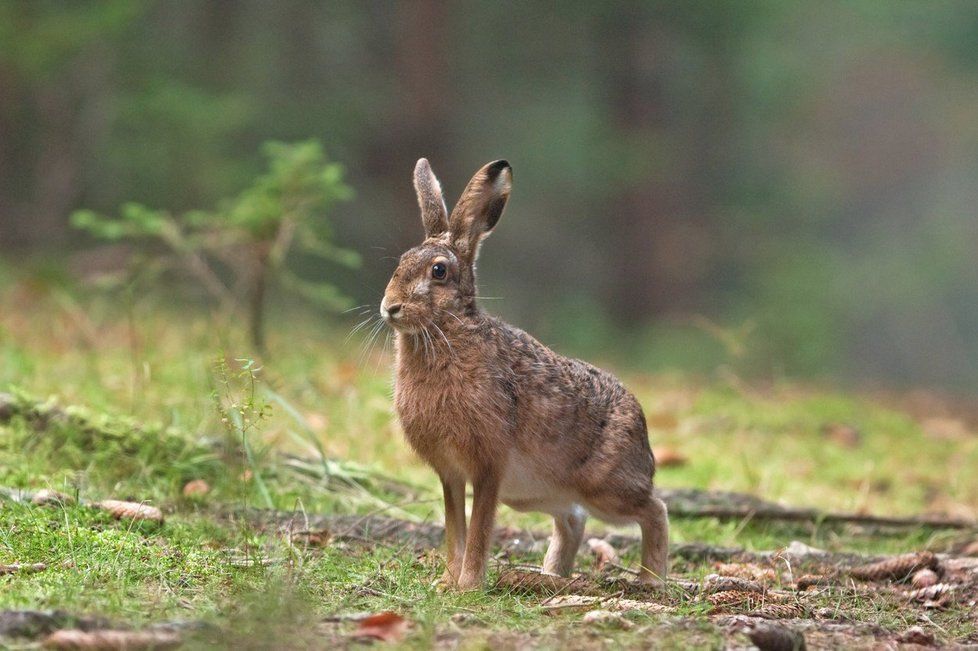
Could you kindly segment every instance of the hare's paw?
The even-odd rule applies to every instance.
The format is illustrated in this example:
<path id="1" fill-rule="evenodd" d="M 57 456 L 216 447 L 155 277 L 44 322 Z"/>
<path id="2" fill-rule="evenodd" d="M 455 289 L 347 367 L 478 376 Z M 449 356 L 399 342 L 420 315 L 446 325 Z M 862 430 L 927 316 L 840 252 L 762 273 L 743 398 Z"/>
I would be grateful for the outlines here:
<path id="1" fill-rule="evenodd" d="M 468 573 L 463 571 L 463 572 L 458 581 L 457 588 L 461 591 L 473 591 L 480 590 L 483 586 L 483 580 L 482 576 L 475 573 Z"/>
<path id="2" fill-rule="evenodd" d="M 442 591 L 452 590 L 458 587 L 458 571 L 454 572 L 450 569 L 446 569 L 439 579 L 435 583 L 438 590 Z"/>
<path id="3" fill-rule="evenodd" d="M 644 588 L 649 589 L 656 590 L 664 588 L 666 584 L 665 577 L 656 574 L 643 567 L 640 571 L 639 575 L 637 579 L 637 583 Z"/>

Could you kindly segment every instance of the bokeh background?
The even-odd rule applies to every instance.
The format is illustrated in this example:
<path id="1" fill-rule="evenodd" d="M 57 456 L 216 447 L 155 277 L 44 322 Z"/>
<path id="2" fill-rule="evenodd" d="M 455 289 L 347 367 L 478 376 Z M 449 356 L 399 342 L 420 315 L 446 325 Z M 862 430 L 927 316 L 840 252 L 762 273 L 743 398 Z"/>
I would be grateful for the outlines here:
<path id="1" fill-rule="evenodd" d="M 505 216 L 484 249 L 479 274 L 488 307 L 562 350 L 648 370 L 704 371 L 727 366 L 742 374 L 968 390 L 978 385 L 978 4 L 964 0 L 917 2 L 487 2 L 135 1 L 1 1 L 0 6 L 0 266 L 5 280 L 33 275 L 83 285 L 89 273 L 127 264 L 117 250 L 70 226 L 70 214 L 83 208 L 114 215 L 129 200 L 179 213 L 235 195 L 263 170 L 262 142 L 319 139 L 331 160 L 341 163 L 356 197 L 328 210 L 335 244 L 361 253 L 359 269 L 299 258 L 291 261 L 306 276 L 332 283 L 355 304 L 377 304 L 399 252 L 422 237 L 409 175 L 418 156 L 429 157 L 451 201 L 484 162 L 505 156 L 514 166 L 514 192 Z M 274 295 L 272 321 L 304 307 Z M 344 315 L 318 310 L 313 317 L 348 328 Z"/>

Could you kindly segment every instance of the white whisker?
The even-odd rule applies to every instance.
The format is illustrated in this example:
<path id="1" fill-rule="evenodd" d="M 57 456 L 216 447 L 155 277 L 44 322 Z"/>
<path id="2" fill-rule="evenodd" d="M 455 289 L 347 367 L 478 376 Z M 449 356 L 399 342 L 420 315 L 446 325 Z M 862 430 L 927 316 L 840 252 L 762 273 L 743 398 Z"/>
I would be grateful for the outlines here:
<path id="1" fill-rule="evenodd" d="M 344 340 L 344 343 L 348 342 L 354 335 L 368 324 L 375 318 L 380 318 L 375 315 L 371 315 L 364 319 L 355 326 L 353 328 Z"/>
<path id="2" fill-rule="evenodd" d="M 451 356 L 452 357 L 457 359 L 454 353 L 454 351 L 448 339 L 443 331 L 437 324 L 432 321 L 430 323 L 437 331 L 445 342 Z"/>
<path id="3" fill-rule="evenodd" d="M 457 315 L 452 312 L 448 310 L 444 310 L 445 313 L 452 317 L 462 325 L 464 326 L 465 324 Z"/>
<path id="4" fill-rule="evenodd" d="M 378 335 L 384 327 L 384 320 L 379 320 L 371 329 L 365 341 L 357 364 L 361 367 L 368 358 Z"/>

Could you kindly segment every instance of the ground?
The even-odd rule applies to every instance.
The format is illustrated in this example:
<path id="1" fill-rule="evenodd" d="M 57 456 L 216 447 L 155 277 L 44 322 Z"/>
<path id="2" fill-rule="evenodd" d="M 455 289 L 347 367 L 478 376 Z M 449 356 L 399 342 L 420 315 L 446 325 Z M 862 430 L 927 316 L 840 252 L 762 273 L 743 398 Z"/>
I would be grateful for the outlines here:
<path id="1" fill-rule="evenodd" d="M 132 629 L 179 638 L 186 648 L 332 648 L 384 637 L 410 647 L 481 648 L 721 647 L 750 645 L 746 632 L 768 621 L 805 635 L 809 647 L 872 646 L 882 642 L 978 643 L 972 528 L 953 526 L 893 526 L 814 519 L 790 522 L 752 517 L 672 516 L 673 583 L 664 593 L 636 593 L 624 568 L 635 568 L 634 531 L 589 522 L 588 536 L 607 540 L 622 558 L 598 570 L 599 559 L 582 547 L 575 583 L 540 583 L 533 568 L 541 562 L 548 526 L 546 519 L 501 509 L 498 543 L 486 591 L 459 595 L 435 585 L 443 561 L 437 548 L 441 507 L 435 476 L 407 450 L 391 411 L 389 357 L 383 346 L 345 337 L 352 324 L 324 326 L 316 317 L 275 320 L 269 355 L 253 362 L 238 332 L 219 328 L 202 312 L 161 307 L 150 298 L 122 302 L 77 294 L 43 284 L 17 282 L 0 291 L 0 404 L 0 566 L 12 566 L 0 579 L 0 643 L 29 648 L 58 628 Z M 938 394 L 843 390 L 788 381 L 748 381 L 726 369 L 706 378 L 625 370 L 621 374 L 643 403 L 662 464 L 656 480 L 664 488 L 733 491 L 822 512 L 974 520 L 978 512 L 978 425 L 968 407 Z M 890 554 L 937 553 L 890 576 L 856 579 L 850 569 Z M 157 506 L 163 522 L 99 508 L 109 498 Z M 934 567 L 941 588 L 914 595 L 908 582 L 921 564 Z M 737 590 L 717 590 L 713 573 L 749 581 Z M 804 591 L 797 581 L 806 573 L 822 576 Z M 64 495 L 37 505 L 41 489 Z M 377 622 L 363 617 L 390 611 Z"/>

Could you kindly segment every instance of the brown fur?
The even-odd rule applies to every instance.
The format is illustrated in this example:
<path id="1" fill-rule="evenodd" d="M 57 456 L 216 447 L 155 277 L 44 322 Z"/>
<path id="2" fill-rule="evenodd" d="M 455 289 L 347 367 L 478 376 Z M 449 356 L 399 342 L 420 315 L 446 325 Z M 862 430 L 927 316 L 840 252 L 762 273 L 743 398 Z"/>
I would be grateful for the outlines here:
<path id="1" fill-rule="evenodd" d="M 427 239 L 403 255 L 385 293 L 380 313 L 397 332 L 395 406 L 410 446 L 437 472 L 443 484 L 446 514 L 447 569 L 443 580 L 466 590 L 482 586 L 497 503 L 501 501 L 515 509 L 549 512 L 555 517 L 554 534 L 544 562 L 545 571 L 566 576 L 572 569 L 588 512 L 611 522 L 639 522 L 643 534 L 641 581 L 664 581 L 667 567 L 668 522 L 664 503 L 653 495 L 652 478 L 655 470 L 645 419 L 639 403 L 615 377 L 586 363 L 558 355 L 526 333 L 483 312 L 476 302 L 474 265 L 481 239 L 497 224 L 509 195 L 512 171 L 506 161 L 491 162 L 474 175 L 449 218 L 440 187 L 426 160 L 420 159 L 415 170 L 415 183 Z M 471 521 L 466 529 L 465 482 L 472 482 L 474 493 Z M 443 281 L 433 277 L 432 266 L 442 262 L 448 271 Z"/>

